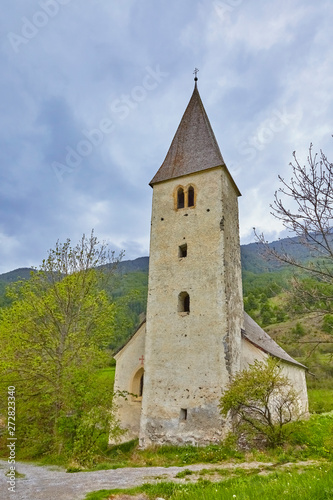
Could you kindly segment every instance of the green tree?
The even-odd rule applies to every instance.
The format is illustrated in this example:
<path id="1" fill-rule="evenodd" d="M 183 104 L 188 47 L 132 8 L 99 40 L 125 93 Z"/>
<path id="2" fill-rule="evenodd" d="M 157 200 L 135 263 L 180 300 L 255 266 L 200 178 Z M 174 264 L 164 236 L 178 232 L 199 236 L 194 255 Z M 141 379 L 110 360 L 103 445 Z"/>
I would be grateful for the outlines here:
<path id="1" fill-rule="evenodd" d="M 293 336 L 297 339 L 301 338 L 302 337 L 306 334 L 306 331 L 303 325 L 299 322 L 297 322 L 295 327 L 292 330 Z"/>
<path id="2" fill-rule="evenodd" d="M 147 301 L 148 273 L 143 270 L 138 272 L 127 272 L 126 274 L 116 273 L 109 282 L 106 289 L 107 293 L 114 301 L 116 308 L 116 312 L 114 320 L 115 328 L 115 334 L 110 344 L 111 350 L 116 350 L 123 346 L 131 336 L 142 320 L 145 314 Z"/>
<path id="3" fill-rule="evenodd" d="M 252 311 L 254 311 L 259 308 L 259 302 L 255 295 L 252 293 L 251 293 L 246 297 L 244 299 L 244 303 L 245 309 L 247 312 Z"/>
<path id="4" fill-rule="evenodd" d="M 102 289 L 103 283 L 107 276 L 105 272 L 96 270 L 96 266 L 105 266 L 110 260 L 115 262 L 114 255 L 109 253 L 104 245 L 100 245 L 93 233 L 89 238 L 84 236 L 79 244 L 72 248 L 68 239 L 64 244 L 57 242 L 55 250 L 50 250 L 39 271 L 32 273 L 31 278 L 12 287 L 10 293 L 13 302 L 11 306 L 0 311 L 0 364 L 1 402 L 5 401 L 6 386 L 15 386 L 17 406 L 16 418 L 18 442 L 25 448 L 29 448 L 37 454 L 44 452 L 65 452 L 71 456 L 77 449 L 82 454 L 88 443 L 92 453 L 92 440 L 96 444 L 102 430 L 106 437 L 114 422 L 112 411 L 112 383 L 108 384 L 107 391 L 95 383 L 100 369 L 108 365 L 111 357 L 106 348 L 113 336 L 115 307 Z M 5 414 L 5 407 L 1 403 L 0 413 Z M 90 440 L 85 436 L 90 429 Z M 87 424 L 93 418 L 94 424 Z M 85 435 L 82 430 L 86 426 Z"/>
<path id="5" fill-rule="evenodd" d="M 11 305 L 11 300 L 6 294 L 6 283 L 2 281 L 0 281 L 0 308 L 5 307 L 9 307 L 7 306 Z"/>
<path id="6" fill-rule="evenodd" d="M 264 439 L 272 447 L 282 444 L 285 438 L 285 425 L 300 416 L 298 398 L 288 378 L 282 374 L 282 368 L 278 361 L 269 357 L 266 362 L 256 361 L 246 369 L 237 374 L 227 388 L 220 401 L 220 408 L 223 416 L 231 415 L 235 433 L 239 435 L 243 433 L 248 436 L 253 435 Z"/>

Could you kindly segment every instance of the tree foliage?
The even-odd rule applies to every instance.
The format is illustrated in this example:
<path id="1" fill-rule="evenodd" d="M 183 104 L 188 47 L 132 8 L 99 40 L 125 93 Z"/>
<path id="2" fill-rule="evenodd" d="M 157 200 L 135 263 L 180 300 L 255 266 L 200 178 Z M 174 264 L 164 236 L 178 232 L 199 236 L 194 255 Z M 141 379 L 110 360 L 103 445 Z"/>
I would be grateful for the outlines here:
<path id="1" fill-rule="evenodd" d="M 36 453 L 47 452 L 67 452 L 71 454 L 77 449 L 88 448 L 93 449 L 92 442 L 88 440 L 86 434 L 90 429 L 90 437 L 95 443 L 102 430 L 107 435 L 112 424 L 112 383 L 101 386 L 95 383 L 100 368 L 108 365 L 110 356 L 106 348 L 112 339 L 114 328 L 115 307 L 102 289 L 102 281 L 106 279 L 106 274 L 96 270 L 96 266 L 106 264 L 110 256 L 105 246 L 100 245 L 93 233 L 89 238 L 84 236 L 79 244 L 72 248 L 68 239 L 64 244 L 57 242 L 55 250 L 50 250 L 39 271 L 32 273 L 31 279 L 14 285 L 10 292 L 13 302 L 10 307 L 0 310 L 0 374 L 1 392 L 5 395 L 7 386 L 16 386 L 17 414 L 17 437 L 22 447 L 31 447 Z M 94 425 L 87 424 L 91 415 Z M 0 413 L 5 412 L 2 406 Z"/>
<path id="2" fill-rule="evenodd" d="M 116 308 L 115 316 L 114 320 L 115 324 L 115 334 L 110 344 L 111 350 L 116 350 L 123 346 L 139 325 L 145 315 L 148 289 L 148 274 L 146 271 L 130 272 L 124 274 L 116 273 L 109 282 L 106 288 L 107 293 L 114 301 Z"/>
<path id="3" fill-rule="evenodd" d="M 299 408 L 298 397 L 288 378 L 282 374 L 282 368 L 278 361 L 268 357 L 266 362 L 256 361 L 246 369 L 237 374 L 227 388 L 220 401 L 220 407 L 222 415 L 230 415 L 234 426 L 234 430 L 238 435 L 251 433 L 258 437 L 265 438 L 269 446 L 274 447 L 283 443 L 285 435 L 285 425 L 299 417 L 300 412 Z"/>

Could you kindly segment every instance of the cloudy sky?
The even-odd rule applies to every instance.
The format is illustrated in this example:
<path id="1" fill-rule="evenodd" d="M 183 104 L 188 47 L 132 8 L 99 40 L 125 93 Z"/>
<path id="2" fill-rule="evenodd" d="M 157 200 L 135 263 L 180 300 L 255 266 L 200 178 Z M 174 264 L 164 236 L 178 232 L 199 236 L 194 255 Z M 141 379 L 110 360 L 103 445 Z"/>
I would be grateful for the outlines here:
<path id="1" fill-rule="evenodd" d="M 290 176 L 290 163 L 294 149 L 304 164 L 310 141 L 316 150 L 323 149 L 329 158 L 333 158 L 333 0 L 161 0 L 15 0 L 3 6 L 1 17 L 0 64 L 1 103 L 0 124 L 0 274 L 19 267 L 37 266 L 57 240 L 77 242 L 83 233 L 89 234 L 93 227 L 99 240 L 106 240 L 115 251 L 125 249 L 127 260 L 148 254 L 152 189 L 147 185 L 163 161 L 193 89 L 193 69 L 199 67 L 199 90 L 226 163 L 243 195 L 240 199 L 241 243 L 253 242 L 253 226 L 264 232 L 268 240 L 279 237 L 281 228 L 269 213 L 269 205 L 279 184 L 277 175 Z"/>

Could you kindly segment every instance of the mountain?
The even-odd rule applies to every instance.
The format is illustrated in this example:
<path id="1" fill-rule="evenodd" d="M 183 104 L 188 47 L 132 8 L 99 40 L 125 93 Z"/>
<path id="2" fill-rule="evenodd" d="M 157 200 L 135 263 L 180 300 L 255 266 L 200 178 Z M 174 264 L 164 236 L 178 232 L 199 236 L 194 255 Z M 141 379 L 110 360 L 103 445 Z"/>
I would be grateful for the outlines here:
<path id="1" fill-rule="evenodd" d="M 142 257 L 132 260 L 122 261 L 118 264 L 117 269 L 121 274 L 125 274 L 131 272 L 136 272 L 141 271 L 148 272 L 149 262 L 149 258 L 148 256 L 146 257 Z M 1 276 L 0 274 L 0 278 L 1 280 Z"/>
<path id="2" fill-rule="evenodd" d="M 245 245 L 241 245 L 242 271 L 248 271 L 259 274 L 261 273 L 274 272 L 284 269 L 290 269 L 290 265 L 284 264 L 272 257 L 268 258 L 264 256 L 264 252 L 263 245 L 256 243 L 252 243 Z M 299 237 L 290 237 L 281 239 L 268 244 L 269 248 L 274 249 L 277 253 L 282 255 L 285 254 L 299 262 L 303 262 L 311 260 L 318 260 L 318 258 L 323 256 L 320 250 L 320 240 L 323 236 L 317 236 L 318 247 L 318 251 L 316 254 L 313 240 L 310 242 L 312 247 L 312 253 L 310 250 Z M 333 244 L 333 234 L 326 236 L 331 244 Z"/>
<path id="3" fill-rule="evenodd" d="M 251 243 L 246 245 L 241 245 L 241 251 L 242 267 L 243 271 L 249 271 L 258 274 L 280 270 L 285 266 L 276 260 L 266 260 L 262 254 L 260 245 L 256 243 Z M 287 253 L 293 257 L 302 261 L 307 260 L 311 258 L 309 251 L 305 246 L 301 244 L 297 236 L 292 238 L 286 238 L 270 243 L 269 247 L 273 248 L 278 251 Z M 149 256 L 144 257 L 140 257 L 136 259 L 123 261 L 118 264 L 117 269 L 120 274 L 125 274 L 133 272 L 148 272 L 149 260 Z M 0 275 L 0 282 L 5 282 L 7 283 L 14 282 L 20 279 L 29 279 L 32 269 L 26 268 L 20 268 Z"/>
<path id="4" fill-rule="evenodd" d="M 243 271 L 248 271 L 260 274 L 274 271 L 278 271 L 287 266 L 286 265 L 271 257 L 268 259 L 264 255 L 262 245 L 257 243 L 252 243 L 245 245 L 241 245 L 241 253 L 242 267 Z M 308 248 L 302 244 L 299 237 L 291 237 L 282 239 L 269 243 L 269 247 L 278 253 L 283 254 L 285 253 L 299 261 L 305 261 L 311 259 L 311 255 Z"/>
<path id="5" fill-rule="evenodd" d="M 274 326 L 274 338 L 279 342 L 281 335 L 293 339 L 293 335 L 303 328 L 307 335 L 306 339 L 310 341 L 322 334 L 321 324 L 315 329 L 306 317 L 291 316 L 285 301 L 285 291 L 288 287 L 293 270 L 290 266 L 284 265 L 279 262 L 265 259 L 259 244 L 251 243 L 241 246 L 244 306 L 247 313 L 265 329 L 270 325 Z M 105 291 L 117 305 L 115 319 L 115 332 L 109 347 L 115 352 L 130 337 L 142 320 L 142 316 L 146 310 L 149 257 L 141 257 L 136 259 L 120 262 Z M 286 238 L 270 243 L 269 246 L 277 251 L 285 252 L 297 259 L 303 261 L 308 260 L 312 257 L 306 247 L 300 243 L 299 238 Z M 0 308 L 10 306 L 12 300 L 4 294 L 7 285 L 20 279 L 28 279 L 33 269 L 25 268 L 20 268 L 0 275 Z M 302 357 L 305 352 L 295 344 L 296 351 L 292 353 L 294 357 L 300 356 L 300 361 L 304 362 Z M 315 372 L 315 366 L 310 369 Z M 305 364 L 309 365 L 308 359 Z"/>
<path id="6" fill-rule="evenodd" d="M 10 283 L 15 282 L 21 280 L 29 279 L 30 278 L 30 274 L 35 270 L 31 268 L 19 268 L 17 269 L 6 273 L 0 274 L 0 281 L 7 283 Z"/>
<path id="7" fill-rule="evenodd" d="M 120 262 L 117 266 L 117 271 L 121 274 L 126 274 L 132 272 L 148 272 L 149 261 L 149 257 L 141 257 L 139 258 Z M 6 273 L 0 274 L 0 281 L 7 284 L 21 280 L 29 279 L 31 273 L 35 270 L 32 268 L 20 268 Z"/>

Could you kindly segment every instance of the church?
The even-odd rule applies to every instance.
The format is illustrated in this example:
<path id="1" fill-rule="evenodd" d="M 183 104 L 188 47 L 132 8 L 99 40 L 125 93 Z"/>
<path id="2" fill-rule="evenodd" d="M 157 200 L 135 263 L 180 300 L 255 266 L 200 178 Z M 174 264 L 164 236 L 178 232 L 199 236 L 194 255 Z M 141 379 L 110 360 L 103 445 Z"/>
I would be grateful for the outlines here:
<path id="1" fill-rule="evenodd" d="M 150 183 L 153 189 L 147 311 L 145 320 L 129 340 L 114 356 L 116 360 L 115 391 L 126 391 L 131 394 L 126 398 L 118 397 L 116 415 L 125 432 L 122 441 L 138 438 L 141 447 L 166 444 L 181 445 L 203 445 L 222 442 L 230 429 L 230 422 L 220 416 L 218 404 L 224 389 L 235 374 L 257 360 L 264 360 L 269 356 L 279 359 L 283 368 L 283 373 L 289 377 L 298 393 L 303 412 L 307 413 L 308 405 L 305 374 L 306 368 L 290 356 L 252 319 L 245 312 L 243 306 L 238 207 L 239 191 L 224 161 L 199 93 L 196 76 L 194 90 L 164 161 Z"/>

